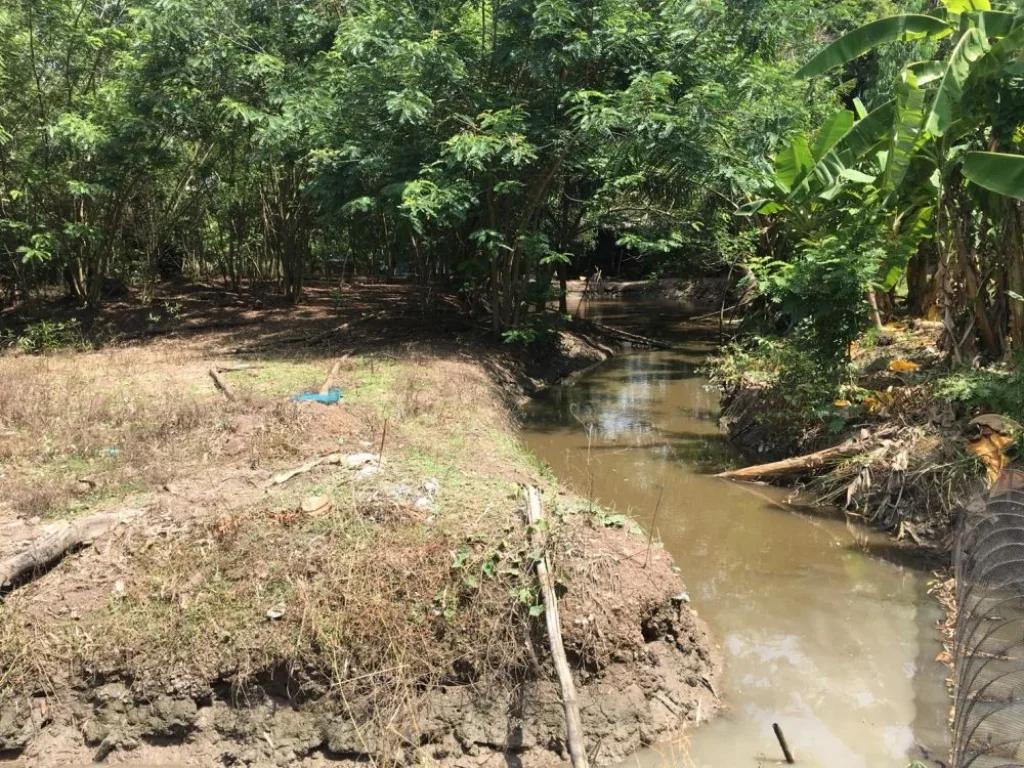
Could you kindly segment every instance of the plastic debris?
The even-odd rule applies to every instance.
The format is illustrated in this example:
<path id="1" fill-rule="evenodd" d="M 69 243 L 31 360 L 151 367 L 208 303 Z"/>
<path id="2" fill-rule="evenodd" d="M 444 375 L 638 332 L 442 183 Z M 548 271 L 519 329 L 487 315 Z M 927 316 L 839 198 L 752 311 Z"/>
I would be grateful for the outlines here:
<path id="1" fill-rule="evenodd" d="M 340 389 L 336 388 L 330 388 L 326 394 L 321 394 L 317 392 L 304 393 L 295 395 L 291 397 L 291 401 L 296 402 L 313 402 L 328 405 L 338 404 L 342 398 L 342 393 Z"/>
<path id="2" fill-rule="evenodd" d="M 376 474 L 380 469 L 377 464 L 365 466 L 356 473 L 355 478 L 358 480 L 366 479 Z"/>
<path id="3" fill-rule="evenodd" d="M 377 458 L 376 454 L 366 453 L 359 453 L 346 456 L 344 462 L 346 467 L 353 469 L 357 469 L 366 465 L 376 462 Z"/>

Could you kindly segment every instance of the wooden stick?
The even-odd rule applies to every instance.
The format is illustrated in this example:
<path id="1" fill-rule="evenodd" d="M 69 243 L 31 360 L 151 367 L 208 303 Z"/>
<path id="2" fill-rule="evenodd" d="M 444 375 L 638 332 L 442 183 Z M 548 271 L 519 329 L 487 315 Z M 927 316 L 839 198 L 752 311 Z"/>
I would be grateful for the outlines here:
<path id="1" fill-rule="evenodd" d="M 773 723 L 773 730 L 782 749 L 787 764 L 794 764 L 795 761 L 789 749 L 788 745 L 780 727 L 777 723 Z"/>
<path id="2" fill-rule="evenodd" d="M 558 675 L 564 712 L 566 721 L 568 748 L 573 768 L 588 768 L 588 759 L 584 744 L 583 727 L 578 705 L 576 690 L 563 645 L 557 599 L 546 556 L 542 555 L 536 565 L 537 576 L 544 602 L 546 623 L 553 661 Z M 535 529 L 544 518 L 539 494 L 535 487 L 526 486 L 528 523 Z"/>
<path id="3" fill-rule="evenodd" d="M 664 491 L 664 486 L 661 487 L 654 511 L 649 530 L 647 546 L 647 552 L 643 568 L 647 568 L 650 563 L 651 550 L 654 536 L 657 517 Z"/>
<path id="4" fill-rule="evenodd" d="M 349 356 L 344 356 L 346 357 L 334 362 L 326 378 L 319 391 L 319 395 L 326 395 L 328 394 L 334 379 L 338 375 L 342 361 Z"/>
<path id="5" fill-rule="evenodd" d="M 214 367 L 219 373 L 255 370 L 259 370 L 263 366 L 256 364 L 243 364 L 220 364 Z"/>
<path id="6" fill-rule="evenodd" d="M 220 375 L 219 371 L 215 366 L 208 371 L 217 386 L 224 394 L 229 401 L 233 401 L 235 398 L 235 394 L 225 379 Z"/>
<path id="7" fill-rule="evenodd" d="M 34 571 L 39 571 L 55 562 L 71 550 L 90 545 L 98 538 L 110 532 L 117 526 L 140 514 L 142 510 L 134 509 L 124 509 L 74 520 L 68 527 L 43 537 L 32 543 L 29 548 L 0 562 L 0 587 L 9 584 Z"/>
<path id="8" fill-rule="evenodd" d="M 284 483 L 298 475 L 306 473 L 319 466 L 326 464 L 340 464 L 345 458 L 341 453 L 336 453 L 309 460 L 296 468 L 274 475 L 271 481 L 271 485 L 279 485 Z"/>

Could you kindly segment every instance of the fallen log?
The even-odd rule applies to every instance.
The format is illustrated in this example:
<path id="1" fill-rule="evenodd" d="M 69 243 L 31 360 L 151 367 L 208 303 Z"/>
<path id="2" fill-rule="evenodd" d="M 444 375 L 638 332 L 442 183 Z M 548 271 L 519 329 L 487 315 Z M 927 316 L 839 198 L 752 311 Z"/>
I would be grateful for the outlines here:
<path id="1" fill-rule="evenodd" d="M 544 602 L 546 624 L 552 656 L 559 681 L 567 732 L 567 744 L 573 768 L 588 768 L 588 759 L 584 744 L 584 737 L 576 690 L 563 645 L 557 599 L 546 556 L 542 554 L 536 565 L 537 576 Z M 540 496 L 536 488 L 527 485 L 527 518 L 532 528 L 536 531 L 543 518 Z"/>
<path id="2" fill-rule="evenodd" d="M 67 527 L 43 537 L 34 542 L 25 550 L 0 562 L 0 588 L 22 580 L 29 574 L 43 570 L 57 561 L 68 552 L 90 545 L 98 538 L 112 531 L 119 525 L 128 521 L 141 513 L 139 509 L 124 509 L 118 511 L 99 514 L 74 521 Z"/>
<path id="3" fill-rule="evenodd" d="M 229 401 L 233 401 L 235 398 L 235 394 L 225 379 L 221 376 L 218 368 L 214 367 L 209 370 L 209 374 L 213 379 L 218 388 L 223 392 L 225 396 Z"/>
<path id="4" fill-rule="evenodd" d="M 623 341 L 655 349 L 668 350 L 673 349 L 674 345 L 662 341 L 591 321 L 589 322 L 591 326 L 605 334 Z"/>
<path id="5" fill-rule="evenodd" d="M 744 481 L 768 481 L 811 474 L 837 463 L 842 459 L 864 451 L 870 439 L 880 439 L 884 435 L 880 433 L 875 435 L 855 438 L 836 446 L 811 453 L 782 460 L 718 473 L 716 477 Z"/>

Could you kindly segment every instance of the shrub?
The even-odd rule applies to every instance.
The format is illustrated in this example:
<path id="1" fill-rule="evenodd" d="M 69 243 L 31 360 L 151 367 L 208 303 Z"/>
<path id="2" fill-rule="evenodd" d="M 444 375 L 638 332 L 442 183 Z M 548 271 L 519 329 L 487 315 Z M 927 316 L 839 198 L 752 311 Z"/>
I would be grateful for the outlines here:
<path id="1" fill-rule="evenodd" d="M 29 354 L 39 354 L 60 348 L 79 347 L 84 346 L 84 340 L 78 320 L 73 319 L 66 321 L 56 321 L 42 320 L 28 326 L 16 340 L 15 345 L 22 351 Z"/>

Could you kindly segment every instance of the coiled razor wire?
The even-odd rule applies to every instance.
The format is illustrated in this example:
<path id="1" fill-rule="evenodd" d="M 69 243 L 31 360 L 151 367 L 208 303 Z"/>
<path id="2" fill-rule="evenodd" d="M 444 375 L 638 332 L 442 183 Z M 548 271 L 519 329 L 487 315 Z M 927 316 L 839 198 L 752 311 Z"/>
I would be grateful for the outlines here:
<path id="1" fill-rule="evenodd" d="M 957 588 L 955 675 L 956 680 L 952 762 L 955 768 L 1024 768 L 1024 472 L 1004 472 L 983 509 L 966 513 L 959 532 L 954 560 Z"/>

